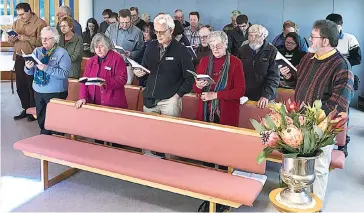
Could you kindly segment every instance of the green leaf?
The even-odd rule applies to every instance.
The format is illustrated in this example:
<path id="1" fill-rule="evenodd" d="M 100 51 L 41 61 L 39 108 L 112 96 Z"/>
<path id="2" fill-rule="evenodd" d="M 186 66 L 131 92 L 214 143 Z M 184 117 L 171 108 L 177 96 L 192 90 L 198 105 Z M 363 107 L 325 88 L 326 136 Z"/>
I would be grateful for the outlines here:
<path id="1" fill-rule="evenodd" d="M 273 130 L 277 129 L 277 127 L 270 116 L 268 115 L 265 116 L 265 121 L 266 121 L 270 129 L 275 129 Z"/>
<path id="2" fill-rule="evenodd" d="M 289 146 L 282 141 L 280 140 L 276 141 L 279 142 L 277 143 L 283 147 L 283 149 L 284 149 L 290 153 L 297 153 L 298 151 L 298 150 Z"/>
<path id="3" fill-rule="evenodd" d="M 259 123 L 259 122 L 254 119 L 250 119 L 250 121 L 255 129 L 256 129 L 257 132 L 260 133 L 264 131 L 265 131 L 265 130 L 264 126 Z"/>
<path id="4" fill-rule="evenodd" d="M 283 154 L 283 157 L 286 158 L 293 158 L 297 157 L 299 153 L 290 153 L 288 154 Z"/>
<path id="5" fill-rule="evenodd" d="M 268 156 L 273 152 L 273 149 L 271 147 L 267 147 L 265 148 L 261 151 L 257 157 L 257 161 L 259 165 L 260 164 L 265 161 Z"/>
<path id="6" fill-rule="evenodd" d="M 303 128 L 302 131 L 302 133 L 304 137 L 303 145 L 303 149 L 302 152 L 305 153 L 309 153 L 312 147 L 311 143 L 311 139 L 309 133 L 306 128 Z"/>
<path id="7" fill-rule="evenodd" d="M 323 133 L 322 129 L 315 125 L 313 128 L 314 128 L 314 132 L 318 135 L 319 140 L 323 137 L 324 133 Z"/>
<path id="8" fill-rule="evenodd" d="M 286 113 L 285 106 L 283 105 L 281 105 L 280 111 L 282 123 L 282 125 L 283 123 L 282 128 L 286 128 L 287 125 L 285 117 L 286 117 Z"/>
<path id="9" fill-rule="evenodd" d="M 321 100 L 318 100 L 314 101 L 314 102 L 313 106 L 318 110 L 322 108 L 322 104 Z"/>

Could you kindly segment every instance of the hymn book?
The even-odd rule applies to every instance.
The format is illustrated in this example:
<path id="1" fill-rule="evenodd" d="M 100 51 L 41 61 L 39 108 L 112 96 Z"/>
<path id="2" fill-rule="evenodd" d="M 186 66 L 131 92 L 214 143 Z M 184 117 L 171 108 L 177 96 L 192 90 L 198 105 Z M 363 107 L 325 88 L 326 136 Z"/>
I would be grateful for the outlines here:
<path id="1" fill-rule="evenodd" d="M 216 84 L 216 83 L 209 75 L 205 74 L 197 74 L 196 72 L 189 70 L 185 70 L 190 73 L 194 76 L 194 77 L 200 81 L 205 80 L 210 84 Z"/>

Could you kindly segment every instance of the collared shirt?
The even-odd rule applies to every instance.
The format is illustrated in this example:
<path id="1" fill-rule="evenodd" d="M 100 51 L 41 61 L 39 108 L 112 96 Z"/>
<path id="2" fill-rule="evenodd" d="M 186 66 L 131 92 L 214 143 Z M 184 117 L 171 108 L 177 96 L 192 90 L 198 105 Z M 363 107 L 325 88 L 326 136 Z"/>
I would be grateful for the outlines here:
<path id="1" fill-rule="evenodd" d="M 160 55 L 160 59 L 163 57 L 166 51 L 172 40 L 170 40 L 165 48 L 162 44 L 159 44 L 159 48 L 160 52 L 159 50 Z"/>
<path id="2" fill-rule="evenodd" d="M 141 51 L 142 53 L 144 47 L 143 34 L 141 30 L 135 26 L 132 25 L 129 29 L 125 30 L 119 27 L 121 26 L 118 23 L 110 25 L 106 31 L 106 36 L 110 38 L 114 44 L 115 45 L 120 46 L 127 51 L 131 51 L 131 55 L 130 57 L 134 60 L 139 58 L 140 56 Z"/>
<path id="3" fill-rule="evenodd" d="M 40 33 L 43 28 L 47 26 L 47 23 L 43 20 L 39 18 L 36 14 L 33 14 L 31 18 L 26 22 L 24 22 L 19 19 L 14 22 L 12 28 L 14 31 L 21 35 L 25 35 L 29 39 L 22 41 L 18 40 L 14 42 L 14 55 L 13 59 L 15 60 L 16 53 L 17 54 L 21 54 L 21 50 L 23 50 L 25 54 L 29 54 L 32 53 L 35 48 L 38 47 L 42 46 L 41 37 L 40 38 Z"/>
<path id="4" fill-rule="evenodd" d="M 334 49 L 330 51 L 321 56 L 318 56 L 317 53 L 315 53 L 314 58 L 316 58 L 318 60 L 324 60 L 330 57 L 336 53 L 337 51 L 338 50 Z"/>
<path id="5" fill-rule="evenodd" d="M 191 45 L 191 46 L 195 46 L 197 47 L 200 43 L 200 39 L 198 31 L 199 31 L 200 28 L 199 25 L 195 32 L 192 31 L 192 27 L 191 26 L 184 28 L 184 33 L 187 38 L 189 41 Z"/>

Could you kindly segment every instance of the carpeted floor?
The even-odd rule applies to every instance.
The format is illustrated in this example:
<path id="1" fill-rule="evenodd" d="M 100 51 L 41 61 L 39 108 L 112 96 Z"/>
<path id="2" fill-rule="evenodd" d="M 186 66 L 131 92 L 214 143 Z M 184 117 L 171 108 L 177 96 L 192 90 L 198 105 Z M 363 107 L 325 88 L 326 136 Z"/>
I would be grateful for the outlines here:
<path id="1" fill-rule="evenodd" d="M 149 211 L 158 212 L 195 212 L 202 201 L 195 199 L 131 183 L 87 172 L 78 172 L 77 174 L 66 180 L 41 193 L 37 192 L 35 196 L 26 198 L 21 202 L 13 202 L 17 205 L 6 208 L 16 211 L 27 212 L 98 212 L 102 211 L 115 212 L 145 212 Z M 364 172 L 363 168 L 364 160 L 363 152 L 364 148 L 364 113 L 351 108 L 350 120 L 352 127 L 350 131 L 351 141 L 349 148 L 349 156 L 344 170 L 335 170 L 331 172 L 324 212 L 347 212 L 364 210 Z M 17 94 L 11 95 L 10 83 L 2 81 L 1 86 L 1 177 L 24 178 L 40 183 L 40 165 L 39 160 L 26 157 L 20 152 L 13 149 L 14 142 L 38 134 L 39 130 L 36 122 L 29 123 L 26 119 L 14 122 L 13 117 L 21 111 L 19 100 Z M 242 207 L 232 211 L 241 212 L 272 212 L 276 211 L 269 201 L 268 195 L 271 190 L 277 187 L 279 164 L 269 163 L 267 169 L 268 179 L 263 191 L 259 196 L 253 207 Z M 15 185 L 10 192 L 20 198 L 24 194 L 32 194 L 28 190 L 37 190 L 25 184 L 21 185 L 14 180 Z M 64 167 L 57 165 L 50 165 L 50 172 L 53 176 L 64 170 Z M 12 187 L 2 185 L 0 191 L 4 199 L 8 197 L 5 191 Z M 2 181 L 1 184 L 9 184 L 9 181 Z M 0 205 L 11 204 L 2 201 Z"/>

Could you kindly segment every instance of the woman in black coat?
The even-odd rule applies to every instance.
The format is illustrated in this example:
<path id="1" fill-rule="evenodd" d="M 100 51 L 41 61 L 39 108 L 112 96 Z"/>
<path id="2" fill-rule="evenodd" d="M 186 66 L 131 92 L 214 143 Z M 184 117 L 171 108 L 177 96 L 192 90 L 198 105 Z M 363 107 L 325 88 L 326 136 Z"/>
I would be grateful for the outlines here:
<path id="1" fill-rule="evenodd" d="M 94 53 L 91 53 L 90 48 L 91 41 L 95 34 L 97 34 L 98 30 L 99 30 L 99 26 L 97 22 L 94 18 L 91 18 L 87 20 L 86 31 L 83 32 L 82 35 L 84 51 L 83 50 L 85 58 L 86 57 L 90 57 L 94 56 Z"/>

